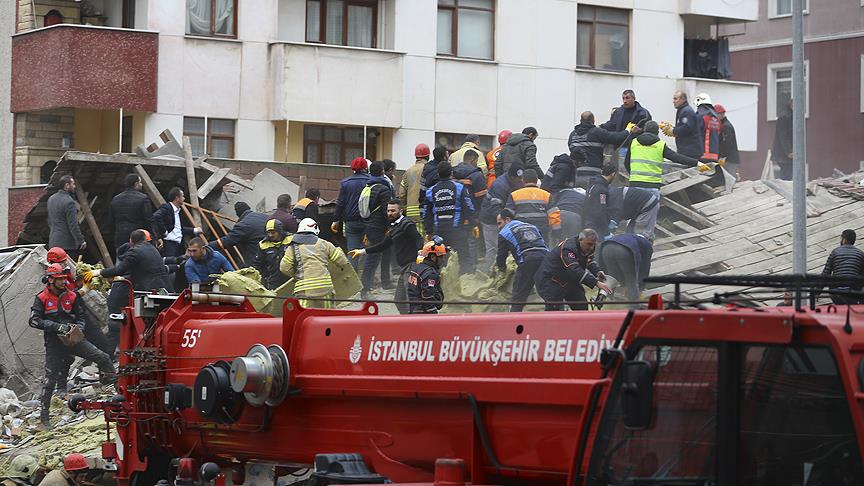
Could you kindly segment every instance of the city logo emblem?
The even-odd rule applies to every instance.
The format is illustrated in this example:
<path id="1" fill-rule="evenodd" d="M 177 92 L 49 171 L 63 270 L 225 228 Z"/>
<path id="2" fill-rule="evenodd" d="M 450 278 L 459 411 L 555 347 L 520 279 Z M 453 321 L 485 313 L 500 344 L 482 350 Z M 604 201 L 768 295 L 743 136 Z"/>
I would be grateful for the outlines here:
<path id="1" fill-rule="evenodd" d="M 357 335 L 353 344 L 349 350 L 349 361 L 353 364 L 357 364 L 360 360 L 362 353 L 361 336 Z"/>

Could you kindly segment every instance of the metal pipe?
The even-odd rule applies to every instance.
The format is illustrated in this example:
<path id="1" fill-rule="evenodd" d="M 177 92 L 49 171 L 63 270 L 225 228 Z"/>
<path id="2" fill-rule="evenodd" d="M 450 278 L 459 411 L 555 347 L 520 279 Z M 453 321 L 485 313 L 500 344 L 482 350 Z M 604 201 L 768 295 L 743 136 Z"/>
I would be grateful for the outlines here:
<path id="1" fill-rule="evenodd" d="M 205 293 L 192 292 L 192 302 L 196 304 L 218 303 L 227 304 L 242 304 L 245 300 L 245 296 L 232 295 Z"/>
<path id="2" fill-rule="evenodd" d="M 792 118 L 793 126 L 793 265 L 793 273 L 800 274 L 806 274 L 807 250 L 806 227 L 806 132 L 805 122 L 806 102 L 804 53 L 803 32 L 803 18 L 804 0 L 792 0 L 793 32 L 792 47 L 793 55 L 792 86 L 793 108 Z"/>

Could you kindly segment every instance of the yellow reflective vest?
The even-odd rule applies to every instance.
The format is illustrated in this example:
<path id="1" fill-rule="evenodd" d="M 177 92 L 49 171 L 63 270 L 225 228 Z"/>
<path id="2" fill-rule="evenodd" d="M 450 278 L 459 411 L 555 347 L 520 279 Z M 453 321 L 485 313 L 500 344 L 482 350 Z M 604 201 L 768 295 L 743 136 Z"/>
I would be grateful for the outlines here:
<path id="1" fill-rule="evenodd" d="M 663 155 L 665 147 L 665 142 L 661 140 L 651 145 L 646 146 L 639 143 L 638 140 L 633 140 L 630 149 L 630 182 L 641 182 L 658 184 L 662 184 L 663 168 L 665 164 Z"/>
<path id="2" fill-rule="evenodd" d="M 284 274 L 295 279 L 294 294 L 299 297 L 324 297 L 334 292 L 333 284 L 328 267 L 328 260 L 341 266 L 350 265 L 343 251 L 324 239 L 318 238 L 313 242 L 306 243 L 302 241 L 307 239 L 298 234 L 294 238 L 289 248 L 286 249 L 285 254 L 280 263 L 280 271 Z"/>

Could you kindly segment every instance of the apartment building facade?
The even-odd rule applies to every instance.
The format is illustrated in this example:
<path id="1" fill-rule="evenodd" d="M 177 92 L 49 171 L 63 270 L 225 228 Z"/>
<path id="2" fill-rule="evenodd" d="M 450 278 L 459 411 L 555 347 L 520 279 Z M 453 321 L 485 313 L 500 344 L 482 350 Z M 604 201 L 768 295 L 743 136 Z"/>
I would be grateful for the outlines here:
<path id="1" fill-rule="evenodd" d="M 137 145 L 154 143 L 163 129 L 189 136 L 195 153 L 237 160 L 265 160 L 343 165 L 359 154 L 371 159 L 393 158 L 402 169 L 412 164 L 415 144 L 459 146 L 465 133 L 478 133 L 488 148 L 500 129 L 538 128 L 538 158 L 545 167 L 554 155 L 567 151 L 566 139 L 583 110 L 595 111 L 599 123 L 619 104 L 622 90 L 632 89 L 657 120 L 675 121 L 671 93 L 680 88 L 693 95 L 705 91 L 724 104 L 736 124 L 741 150 L 756 150 L 757 86 L 752 83 L 684 76 L 685 39 L 716 38 L 718 25 L 756 20 L 758 0 L 741 0 L 734 5 L 708 0 L 181 0 L 15 0 L 16 33 L 12 37 L 11 109 L 15 118 L 13 184 L 44 183 L 60 153 L 70 149 L 107 153 L 132 151 Z"/>
<path id="2" fill-rule="evenodd" d="M 864 0 L 815 1 L 805 0 L 804 26 L 807 157 L 810 178 L 830 176 L 835 168 L 847 173 L 864 168 L 860 139 L 864 129 Z M 792 90 L 792 0 L 759 0 L 757 21 L 739 25 L 725 25 L 720 32 L 729 36 L 733 79 L 759 83 L 759 93 L 757 150 L 742 155 L 742 169 L 753 178 L 759 174 L 773 145 L 777 119 L 788 106 Z"/>

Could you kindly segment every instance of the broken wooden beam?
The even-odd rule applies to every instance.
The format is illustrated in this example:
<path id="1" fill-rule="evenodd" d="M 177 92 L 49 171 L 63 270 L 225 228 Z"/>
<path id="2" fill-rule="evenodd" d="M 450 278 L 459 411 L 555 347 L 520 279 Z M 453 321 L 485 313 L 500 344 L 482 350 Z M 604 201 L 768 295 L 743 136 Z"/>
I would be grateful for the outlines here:
<path id="1" fill-rule="evenodd" d="M 221 182 L 231 169 L 227 167 L 223 167 L 212 173 L 210 177 L 197 189 L 199 199 L 205 199 L 210 193 Z"/>
<path id="2" fill-rule="evenodd" d="M 145 191 L 148 195 L 156 208 L 167 202 L 165 200 L 142 165 L 138 164 L 134 168 L 136 172 L 142 180 L 142 184 Z"/>
<path id="3" fill-rule="evenodd" d="M 76 195 L 84 216 L 86 222 L 93 238 L 100 253 L 103 264 L 106 268 L 114 265 L 109 252 L 101 233 L 101 231 L 94 217 L 86 195 L 79 182 L 76 186 Z"/>
<path id="4" fill-rule="evenodd" d="M 183 150 L 185 158 L 185 165 L 187 180 L 189 195 L 189 203 L 198 210 L 198 214 L 194 215 L 194 219 L 190 219 L 197 227 L 201 227 L 200 208 L 200 203 L 197 190 L 197 183 L 195 177 L 195 167 L 191 151 L 191 143 L 188 136 L 183 136 Z"/>
<path id="5" fill-rule="evenodd" d="M 667 197 L 663 197 L 661 200 L 661 205 L 666 207 L 672 210 L 694 222 L 705 227 L 709 227 L 714 225 L 714 223 L 704 216 L 697 212 Z"/>

